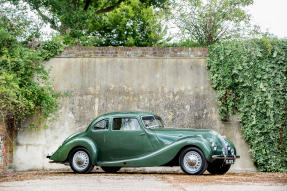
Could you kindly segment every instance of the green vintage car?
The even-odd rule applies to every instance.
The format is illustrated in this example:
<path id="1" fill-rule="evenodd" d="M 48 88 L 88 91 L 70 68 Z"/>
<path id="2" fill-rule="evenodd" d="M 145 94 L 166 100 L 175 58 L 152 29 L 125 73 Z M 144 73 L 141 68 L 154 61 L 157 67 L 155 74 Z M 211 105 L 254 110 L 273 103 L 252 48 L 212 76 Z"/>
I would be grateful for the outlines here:
<path id="1" fill-rule="evenodd" d="M 116 172 L 122 167 L 141 167 L 164 166 L 180 166 L 185 173 L 193 175 L 199 174 L 203 174 L 206 170 L 213 174 L 223 174 L 227 172 L 231 166 L 239 156 L 236 155 L 236 150 L 232 142 L 212 130 L 186 129 L 166 128 L 161 118 L 153 113 L 147 112 L 115 112 L 102 115 L 91 122 L 86 131 L 72 135 L 66 139 L 60 147 L 52 154 L 47 156 L 52 162 L 69 164 L 74 172 L 79 173 L 89 173 L 95 165 L 100 167 L 106 172 Z"/>

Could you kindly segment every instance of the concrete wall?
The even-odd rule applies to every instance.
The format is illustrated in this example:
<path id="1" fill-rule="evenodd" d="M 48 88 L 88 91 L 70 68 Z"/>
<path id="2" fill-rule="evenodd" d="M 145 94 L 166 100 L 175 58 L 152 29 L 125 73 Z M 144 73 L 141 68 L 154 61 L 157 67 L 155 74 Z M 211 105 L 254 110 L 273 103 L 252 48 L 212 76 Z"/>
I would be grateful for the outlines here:
<path id="1" fill-rule="evenodd" d="M 16 140 L 15 161 L 16 170 L 61 168 L 64 166 L 49 164 L 45 157 L 47 153 L 55 150 L 67 136 L 75 132 L 84 130 L 95 117 L 106 112 L 135 110 L 142 111 L 151 111 L 161 116 L 168 126 L 176 128 L 188 128 L 213 129 L 226 136 L 234 142 L 241 156 L 232 169 L 245 170 L 255 170 L 248 152 L 248 147 L 242 138 L 236 117 L 225 123 L 220 120 L 217 110 L 216 93 L 211 87 L 206 68 L 206 59 L 207 49 L 189 48 L 126 48 L 104 47 L 99 48 L 91 47 L 69 47 L 62 54 L 53 58 L 47 63 L 47 67 L 51 69 L 51 77 L 56 91 L 70 94 L 60 100 L 60 108 L 57 113 L 54 121 L 50 122 L 47 128 L 39 130 L 27 130 L 19 132 Z"/>

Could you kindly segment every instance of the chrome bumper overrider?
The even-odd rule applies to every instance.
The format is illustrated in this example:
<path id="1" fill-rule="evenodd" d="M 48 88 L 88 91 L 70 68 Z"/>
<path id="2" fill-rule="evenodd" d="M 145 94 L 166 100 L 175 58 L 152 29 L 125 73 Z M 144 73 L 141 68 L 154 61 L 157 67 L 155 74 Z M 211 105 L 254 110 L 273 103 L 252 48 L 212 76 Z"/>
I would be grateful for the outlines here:
<path id="1" fill-rule="evenodd" d="M 240 158 L 240 156 L 231 155 L 225 156 L 227 155 L 212 155 L 212 159 L 226 159 L 224 160 L 229 159 L 233 159 Z"/>

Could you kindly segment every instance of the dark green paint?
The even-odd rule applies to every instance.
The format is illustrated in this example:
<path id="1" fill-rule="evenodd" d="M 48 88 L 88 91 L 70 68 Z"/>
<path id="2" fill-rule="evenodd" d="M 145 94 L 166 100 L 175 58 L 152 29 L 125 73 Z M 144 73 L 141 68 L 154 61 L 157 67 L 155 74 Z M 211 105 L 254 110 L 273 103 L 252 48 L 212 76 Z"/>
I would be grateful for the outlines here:
<path id="1" fill-rule="evenodd" d="M 75 147 L 84 147 L 89 150 L 92 160 L 94 165 L 103 166 L 119 166 L 136 167 L 161 166 L 166 164 L 176 157 L 183 148 L 189 146 L 195 146 L 202 150 L 208 162 L 212 162 L 212 155 L 221 155 L 223 146 L 222 141 L 224 139 L 229 143 L 231 148 L 236 152 L 234 145 L 228 140 L 212 130 L 182 129 L 163 128 L 151 129 L 145 128 L 143 123 L 140 117 L 155 114 L 148 112 L 115 112 L 102 115 L 98 117 L 90 124 L 85 132 L 75 134 L 67 138 L 50 159 L 56 162 L 67 162 L 69 154 Z M 127 117 L 136 118 L 140 125 L 141 129 L 136 131 L 132 130 L 126 131 L 112 130 L 112 126 L 113 118 L 118 118 L 120 117 Z M 109 128 L 106 130 L 94 130 L 93 127 L 97 122 L 104 119 L 109 119 Z M 217 150 L 212 150 L 212 142 L 216 143 L 217 147 Z"/>

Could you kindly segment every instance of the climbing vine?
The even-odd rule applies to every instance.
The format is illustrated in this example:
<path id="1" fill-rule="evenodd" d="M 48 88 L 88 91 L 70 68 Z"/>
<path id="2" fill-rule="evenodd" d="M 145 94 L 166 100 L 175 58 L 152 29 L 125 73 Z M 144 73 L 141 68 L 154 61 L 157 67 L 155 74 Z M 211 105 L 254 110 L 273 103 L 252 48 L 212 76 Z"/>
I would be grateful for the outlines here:
<path id="1" fill-rule="evenodd" d="M 231 114 L 238 113 L 242 132 L 245 139 L 249 145 L 251 154 L 254 162 L 260 171 L 287 171 L 287 40 L 263 38 L 254 40 L 242 41 L 230 41 L 217 43 L 209 47 L 208 62 L 207 67 L 210 71 L 210 75 L 212 86 L 217 92 L 217 101 L 219 105 L 219 112 L 222 120 L 227 120 Z"/>

